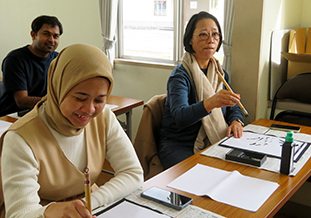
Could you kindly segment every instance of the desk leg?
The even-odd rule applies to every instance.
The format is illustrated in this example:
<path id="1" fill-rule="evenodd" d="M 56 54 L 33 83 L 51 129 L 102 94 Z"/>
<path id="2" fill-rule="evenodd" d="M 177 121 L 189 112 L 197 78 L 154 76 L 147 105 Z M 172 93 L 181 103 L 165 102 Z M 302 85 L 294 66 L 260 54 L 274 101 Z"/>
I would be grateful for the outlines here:
<path id="1" fill-rule="evenodd" d="M 126 123 L 127 123 L 126 127 L 126 131 L 128 136 L 131 141 L 132 141 L 132 109 L 126 112 Z"/>

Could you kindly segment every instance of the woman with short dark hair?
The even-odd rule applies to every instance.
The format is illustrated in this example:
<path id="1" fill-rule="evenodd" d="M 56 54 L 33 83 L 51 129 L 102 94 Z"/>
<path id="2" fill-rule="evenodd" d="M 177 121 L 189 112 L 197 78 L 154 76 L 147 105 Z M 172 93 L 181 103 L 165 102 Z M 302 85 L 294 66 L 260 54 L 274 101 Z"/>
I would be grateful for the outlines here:
<path id="1" fill-rule="evenodd" d="M 182 64 L 178 65 L 172 72 L 167 83 L 167 96 L 160 134 L 159 156 L 164 168 L 166 169 L 187 158 L 206 147 L 233 133 L 234 137 L 241 137 L 243 129 L 243 116 L 237 103 L 240 101 L 240 96 L 226 89 L 222 81 L 217 72 L 221 74 L 228 83 L 230 77 L 222 68 L 217 60 L 213 56 L 220 48 L 222 41 L 222 32 L 218 20 L 212 15 L 206 12 L 201 12 L 192 16 L 187 25 L 184 37 L 184 45 L 186 52 L 182 60 Z"/>

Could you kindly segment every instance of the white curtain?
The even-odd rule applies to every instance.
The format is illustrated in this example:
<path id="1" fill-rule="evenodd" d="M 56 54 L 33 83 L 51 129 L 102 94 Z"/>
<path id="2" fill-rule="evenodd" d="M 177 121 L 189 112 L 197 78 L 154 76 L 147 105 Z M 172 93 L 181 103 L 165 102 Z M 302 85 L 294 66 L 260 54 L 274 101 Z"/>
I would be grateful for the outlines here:
<path id="1" fill-rule="evenodd" d="M 232 33 L 233 25 L 234 5 L 234 0 L 225 0 L 224 11 L 224 36 L 223 45 L 224 55 L 223 68 L 230 76 L 231 74 L 231 63 L 232 57 L 231 59 L 232 50 Z"/>
<path id="2" fill-rule="evenodd" d="M 113 61 L 115 57 L 115 48 L 114 46 L 116 39 L 117 15 L 118 9 L 118 4 L 119 0 L 99 0 L 100 15 L 101 23 L 101 28 L 103 40 L 103 45 L 102 49 L 105 53 L 109 59 L 112 65 L 113 65 Z"/>

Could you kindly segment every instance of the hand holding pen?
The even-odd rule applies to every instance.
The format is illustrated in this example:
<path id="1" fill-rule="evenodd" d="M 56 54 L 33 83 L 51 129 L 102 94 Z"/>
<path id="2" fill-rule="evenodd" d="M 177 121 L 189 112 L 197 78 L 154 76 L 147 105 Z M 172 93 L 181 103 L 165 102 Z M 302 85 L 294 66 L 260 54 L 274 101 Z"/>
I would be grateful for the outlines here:
<path id="1" fill-rule="evenodd" d="M 227 107 L 231 107 L 237 104 L 240 100 L 240 96 L 237 94 L 233 93 L 230 91 L 222 89 L 209 98 L 205 99 L 203 103 L 205 108 L 207 111 L 211 111 L 215 108 Z"/>
<path id="2" fill-rule="evenodd" d="M 233 93 L 234 93 L 233 91 L 224 78 L 220 73 L 218 70 L 217 73 L 219 77 L 222 81 L 227 89 L 228 90 Z M 245 117 L 248 117 L 249 115 L 245 108 L 239 100 L 238 104 L 241 110 Z"/>
<path id="3" fill-rule="evenodd" d="M 96 218 L 96 216 L 92 216 L 86 207 L 84 202 L 81 200 L 72 200 L 74 201 L 61 202 L 53 203 L 49 205 L 46 209 L 44 213 L 44 217 L 47 218 L 57 218 L 62 217 L 81 218 Z"/>
<path id="4" fill-rule="evenodd" d="M 76 200 L 65 202 L 59 202 L 50 204 L 46 209 L 44 213 L 45 218 L 63 217 L 80 218 L 94 218 L 97 216 L 92 216 L 91 203 L 91 189 L 90 187 L 91 183 L 90 179 L 89 170 L 88 168 L 85 168 L 84 172 L 84 176 L 85 198 L 85 202 L 81 200 Z"/>

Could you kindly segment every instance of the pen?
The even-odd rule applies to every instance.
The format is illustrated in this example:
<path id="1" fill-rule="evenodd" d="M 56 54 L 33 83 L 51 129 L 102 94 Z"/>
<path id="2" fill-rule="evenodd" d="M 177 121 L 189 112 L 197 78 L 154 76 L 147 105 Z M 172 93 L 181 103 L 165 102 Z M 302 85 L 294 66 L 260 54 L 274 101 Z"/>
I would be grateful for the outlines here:
<path id="1" fill-rule="evenodd" d="M 91 202 L 91 195 L 90 184 L 90 180 L 89 169 L 86 167 L 84 171 L 84 181 L 85 193 L 86 207 L 92 215 Z"/>
<path id="2" fill-rule="evenodd" d="M 217 73 L 218 75 L 221 79 L 227 89 L 233 93 L 233 91 L 226 81 L 217 69 Z M 248 113 L 244 107 L 241 102 L 238 102 L 238 104 L 243 113 L 247 118 L 249 115 Z"/>

